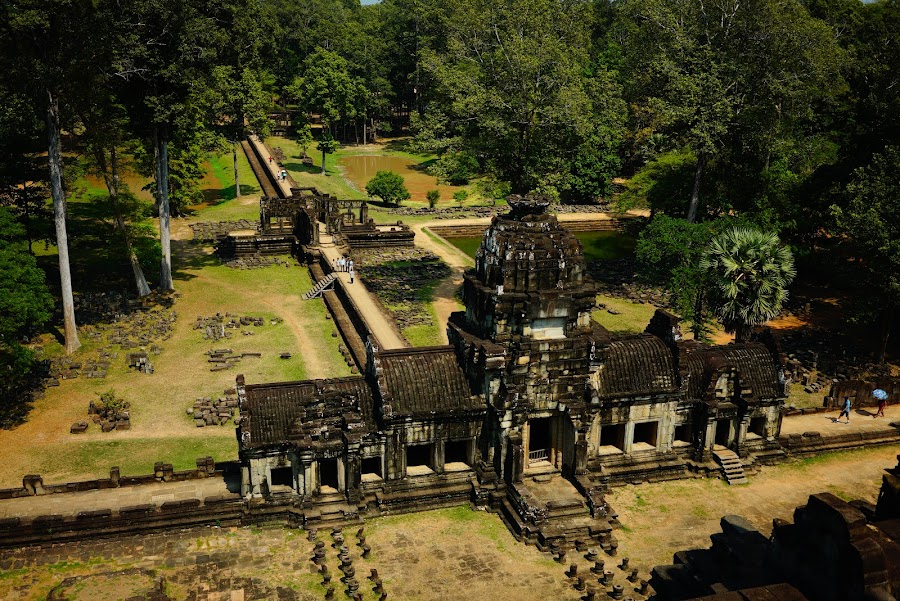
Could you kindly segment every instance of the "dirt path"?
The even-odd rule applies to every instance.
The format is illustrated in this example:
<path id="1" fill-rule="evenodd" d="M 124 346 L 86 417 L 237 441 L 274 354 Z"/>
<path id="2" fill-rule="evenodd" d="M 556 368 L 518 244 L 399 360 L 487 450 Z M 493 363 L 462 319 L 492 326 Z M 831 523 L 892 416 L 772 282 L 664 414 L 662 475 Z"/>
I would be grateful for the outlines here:
<path id="1" fill-rule="evenodd" d="M 793 519 L 793 509 L 805 503 L 809 495 L 821 492 L 830 492 L 845 500 L 862 499 L 871 502 L 876 501 L 884 469 L 897 465 L 897 447 L 887 446 L 832 454 L 772 467 L 763 467 L 761 473 L 750 477 L 750 484 L 732 487 L 719 480 L 703 479 L 631 486 L 615 489 L 608 498 L 624 528 L 615 532 L 621 543 L 620 554 L 629 556 L 643 572 L 656 565 L 671 563 L 675 551 L 710 547 L 709 535 L 720 531 L 720 518 L 725 515 L 734 514 L 744 516 L 766 536 L 770 535 L 773 518 Z"/>

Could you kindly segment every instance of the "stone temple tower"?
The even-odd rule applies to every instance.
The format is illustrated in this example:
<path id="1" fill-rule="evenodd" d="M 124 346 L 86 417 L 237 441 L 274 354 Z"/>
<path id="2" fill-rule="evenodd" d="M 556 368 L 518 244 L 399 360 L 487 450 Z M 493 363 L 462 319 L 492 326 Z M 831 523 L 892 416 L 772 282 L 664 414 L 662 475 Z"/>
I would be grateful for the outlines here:
<path id="1" fill-rule="evenodd" d="M 582 246 L 572 234 L 560 226 L 555 216 L 548 214 L 549 198 L 534 196 L 510 196 L 510 213 L 494 218 L 476 254 L 476 269 L 465 273 L 463 289 L 465 312 L 452 315 L 447 332 L 474 390 L 483 395 L 489 409 L 479 446 L 482 470 L 494 472 L 508 481 L 517 481 L 524 472 L 559 471 L 572 474 L 585 469 L 585 434 L 591 419 L 585 414 L 588 382 L 592 357 L 603 332 L 593 332 L 590 315 L 597 292 L 586 276 Z"/>

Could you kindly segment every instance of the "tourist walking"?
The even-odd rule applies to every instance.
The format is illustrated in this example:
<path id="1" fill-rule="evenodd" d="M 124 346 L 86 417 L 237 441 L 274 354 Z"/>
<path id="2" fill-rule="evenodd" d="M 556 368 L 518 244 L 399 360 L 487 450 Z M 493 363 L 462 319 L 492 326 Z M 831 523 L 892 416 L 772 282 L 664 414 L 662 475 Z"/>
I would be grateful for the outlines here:
<path id="1" fill-rule="evenodd" d="M 877 412 L 873 417 L 875 418 L 880 417 L 885 417 L 884 412 L 887 402 L 887 398 L 880 398 L 879 400 Z"/>
<path id="2" fill-rule="evenodd" d="M 271 164 L 273 162 L 273 158 L 274 157 L 270 156 L 268 158 L 269 163 Z"/>
<path id="3" fill-rule="evenodd" d="M 354 269 L 354 263 L 352 259 L 349 259 L 348 262 L 348 270 L 352 273 Z"/>
<path id="4" fill-rule="evenodd" d="M 353 284 L 354 282 L 354 272 L 351 265 L 349 270 L 350 280 L 350 284 Z M 351 263 L 352 265 L 352 260 Z"/>
<path id="5" fill-rule="evenodd" d="M 845 396 L 841 411 L 838 417 L 835 421 L 839 422 L 841 418 L 846 415 L 847 422 L 849 425 L 850 418 L 850 414 L 851 402 L 849 397 Z"/>

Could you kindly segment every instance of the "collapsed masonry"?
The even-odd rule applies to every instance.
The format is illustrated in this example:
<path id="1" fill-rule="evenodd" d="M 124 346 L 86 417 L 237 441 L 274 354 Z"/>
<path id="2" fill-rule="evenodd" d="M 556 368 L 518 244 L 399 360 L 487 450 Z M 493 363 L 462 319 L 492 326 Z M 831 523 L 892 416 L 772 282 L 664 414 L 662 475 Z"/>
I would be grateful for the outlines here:
<path id="1" fill-rule="evenodd" d="M 601 495 L 609 484 L 684 477 L 688 471 L 719 470 L 715 463 L 745 457 L 763 458 L 781 455 L 778 437 L 786 387 L 780 368 L 780 354 L 770 334 L 755 342 L 716 348 L 681 339 L 677 317 L 659 310 L 642 335 L 614 336 L 590 317 L 597 292 L 587 276 L 581 244 L 546 211 L 549 201 L 543 197 L 510 198 L 511 213 L 494 218 L 476 255 L 476 268 L 464 275 L 463 298 L 467 311 L 453 314 L 448 325 L 449 346 L 381 351 L 370 337 L 364 377 L 267 384 L 248 384 L 238 376 L 240 412 L 239 439 L 244 494 L 297 504 L 308 522 L 439 506 L 466 500 L 499 510 L 513 530 L 547 549 L 593 538 L 608 552 L 616 552 L 609 511 Z"/>
<path id="2" fill-rule="evenodd" d="M 660 601 L 691 599 L 698 601 L 891 601 L 900 597 L 900 455 L 897 466 L 885 473 L 877 505 L 859 501 L 846 502 L 829 493 L 811 494 L 807 503 L 795 509 L 793 522 L 774 519 L 772 534 L 768 539 L 748 522 L 737 516 L 726 516 L 721 519 L 722 531 L 711 536 L 712 548 L 681 551 L 675 554 L 673 565 L 654 567 L 651 582 Z"/>

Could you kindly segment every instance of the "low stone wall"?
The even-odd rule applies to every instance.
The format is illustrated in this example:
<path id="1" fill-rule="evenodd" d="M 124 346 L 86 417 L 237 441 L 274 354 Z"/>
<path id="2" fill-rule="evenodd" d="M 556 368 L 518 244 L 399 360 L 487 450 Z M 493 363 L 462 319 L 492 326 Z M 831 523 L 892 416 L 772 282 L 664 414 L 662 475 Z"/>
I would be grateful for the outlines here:
<path id="1" fill-rule="evenodd" d="M 889 430 L 862 432 L 852 432 L 824 437 L 817 431 L 810 431 L 798 434 L 783 435 L 779 437 L 778 442 L 788 457 L 804 457 L 828 452 L 886 445 L 895 445 L 900 444 L 900 422 L 892 422 L 893 430 Z"/>
<path id="2" fill-rule="evenodd" d="M 110 478 L 65 483 L 61 484 L 45 484 L 41 475 L 27 475 L 23 477 L 23 484 L 21 488 L 0 489 L 0 499 L 6 499 L 95 490 L 100 490 L 163 482 L 178 482 L 213 477 L 220 477 L 224 474 L 220 466 L 218 470 L 216 464 L 210 456 L 196 459 L 197 466 L 194 470 L 174 471 L 172 464 L 157 462 L 154 467 L 154 474 L 135 476 L 121 476 L 118 466 L 110 468 Z"/>
<path id="3" fill-rule="evenodd" d="M 836 382 L 832 384 L 829 394 L 824 400 L 824 407 L 837 408 L 842 407 L 844 396 L 850 397 L 853 407 L 868 406 L 877 406 L 879 401 L 871 394 L 876 388 L 888 392 L 887 404 L 895 404 L 900 402 L 900 378 L 883 378 L 872 381 L 868 381 L 855 379 Z"/>
<path id="4" fill-rule="evenodd" d="M 342 298 L 349 300 L 340 283 L 336 280 L 334 290 L 323 292 L 323 299 L 341 338 L 349 351 L 356 365 L 357 370 L 363 371 L 366 360 L 365 338 L 361 337 L 363 331 L 368 336 L 368 330 L 357 313 L 355 322 L 348 311 L 348 306 L 343 302 Z M 315 281 L 321 280 L 331 269 L 323 259 L 321 263 L 315 262 L 310 265 L 310 273 Z M 351 303 L 349 307 L 355 312 L 355 305 Z M 342 296 L 337 293 L 338 288 L 340 288 Z M 356 325 L 361 322 L 362 330 Z"/>
<path id="5" fill-rule="evenodd" d="M 586 219 L 574 221 L 560 221 L 560 225 L 565 229 L 571 232 L 616 231 L 624 230 L 628 223 L 641 218 L 633 217 L 617 217 L 606 219 Z M 455 225 L 449 224 L 447 225 L 435 225 L 427 227 L 435 234 L 445 238 L 470 237 L 482 237 L 489 224 L 463 224 Z"/>
<path id="6" fill-rule="evenodd" d="M 15 518 L 0 519 L 0 547 L 14 547 L 32 544 L 49 544 L 98 537 L 105 537 L 208 525 L 241 525 L 248 522 L 248 516 L 243 499 L 237 493 L 204 498 L 165 502 L 158 506 L 151 503 L 124 507 L 80 512 L 76 516 L 44 515 L 28 518 Z"/>

